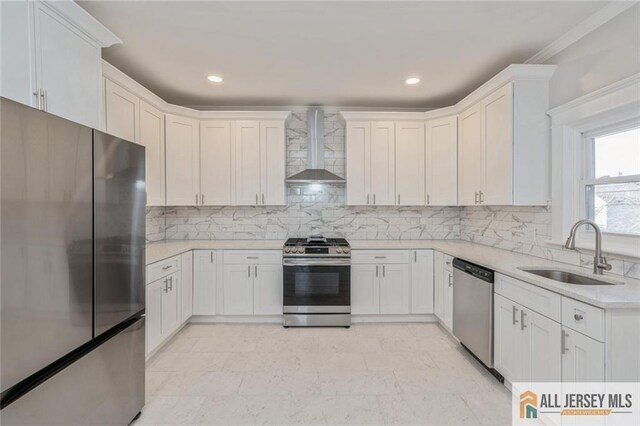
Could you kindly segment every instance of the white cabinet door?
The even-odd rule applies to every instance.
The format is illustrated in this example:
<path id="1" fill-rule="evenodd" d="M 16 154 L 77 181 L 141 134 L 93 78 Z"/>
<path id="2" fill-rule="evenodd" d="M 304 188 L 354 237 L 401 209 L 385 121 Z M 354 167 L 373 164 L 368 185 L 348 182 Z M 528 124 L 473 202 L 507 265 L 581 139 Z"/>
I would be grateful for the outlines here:
<path id="1" fill-rule="evenodd" d="M 183 323 L 187 321 L 193 314 L 193 251 L 189 251 L 181 255 L 181 268 L 180 297 L 180 322 Z"/>
<path id="2" fill-rule="evenodd" d="M 484 183 L 482 191 L 482 204 L 493 205 L 508 205 L 513 203 L 512 185 L 513 179 L 513 84 L 508 84 L 487 97 L 482 102 L 483 129 L 484 133 L 483 142 L 483 165 Z"/>
<path id="3" fill-rule="evenodd" d="M 604 344 L 572 330 L 562 326 L 564 348 L 562 350 L 562 382 L 603 382 L 605 378 L 604 366 L 605 368 Z"/>
<path id="4" fill-rule="evenodd" d="M 199 122 L 189 118 L 167 114 L 165 119 L 166 127 L 166 200 L 168 206 L 181 206 L 198 205 L 200 189 L 199 154 Z"/>
<path id="5" fill-rule="evenodd" d="M 448 206 L 457 205 L 458 183 L 458 154 L 457 116 L 453 116 L 427 121 L 426 126 L 426 205 L 441 205 Z"/>
<path id="6" fill-rule="evenodd" d="M 225 120 L 216 120 L 200 122 L 200 176 L 201 192 L 200 205 L 232 205 L 232 176 L 233 170 L 232 165 L 232 148 L 231 121 Z"/>
<path id="7" fill-rule="evenodd" d="M 444 287 L 444 322 L 445 326 L 451 330 L 453 329 L 452 321 L 453 309 L 453 273 L 445 270 L 444 275 L 445 280 Z"/>
<path id="8" fill-rule="evenodd" d="M 559 382 L 561 378 L 561 348 L 560 343 L 561 324 L 525 308 L 520 311 L 519 322 L 515 327 L 520 329 L 522 335 L 522 352 L 521 359 L 523 366 L 520 381 L 531 382 Z"/>
<path id="9" fill-rule="evenodd" d="M 286 205 L 285 182 L 285 134 L 284 123 L 281 121 L 260 121 L 260 128 L 261 160 L 261 185 L 260 204 L 265 205 Z"/>
<path id="10" fill-rule="evenodd" d="M 362 264 L 351 265 L 351 310 L 352 314 L 380 314 L 380 265 Z"/>
<path id="11" fill-rule="evenodd" d="M 33 3 L 25 1 L 0 1 L 0 47 L 2 54 L 2 61 L 0 61 L 0 95 L 4 97 L 30 106 L 37 107 L 37 100 L 34 94 L 35 88 L 35 75 L 32 19 L 33 13 L 32 9 Z"/>
<path id="12" fill-rule="evenodd" d="M 346 127 L 346 205 L 368 205 L 371 201 L 370 191 L 371 185 L 370 156 L 371 128 L 370 122 L 347 122 Z"/>
<path id="13" fill-rule="evenodd" d="M 223 302 L 224 311 L 223 314 L 228 315 L 249 315 L 253 314 L 253 304 L 254 300 L 253 291 L 253 277 L 254 273 L 252 265 L 237 265 L 224 265 Z"/>
<path id="14" fill-rule="evenodd" d="M 193 256 L 193 315 L 216 315 L 217 273 L 217 252 L 214 250 L 195 250 Z"/>
<path id="15" fill-rule="evenodd" d="M 102 99 L 101 90 L 101 50 L 73 25 L 43 2 L 34 2 L 35 22 L 35 35 L 37 87 L 46 91 L 45 110 L 51 113 L 90 127 L 101 128 L 101 103 Z"/>
<path id="16" fill-rule="evenodd" d="M 179 273 L 175 273 L 162 279 L 162 307 L 161 311 L 162 335 L 163 339 L 175 331 L 180 323 L 180 307 L 179 303 L 180 281 Z"/>
<path id="17" fill-rule="evenodd" d="M 380 314 L 409 314 L 411 307 L 411 302 L 409 269 L 409 265 L 405 264 L 383 264 L 379 266 L 381 271 L 380 284 Z"/>
<path id="18" fill-rule="evenodd" d="M 434 313 L 441 322 L 444 322 L 444 306 L 445 280 L 444 255 L 440 252 L 435 252 L 434 255 Z"/>
<path id="19" fill-rule="evenodd" d="M 260 130 L 260 126 L 258 121 L 237 121 L 235 124 L 235 192 L 235 200 L 237 205 L 256 205 L 260 204 L 259 196 L 260 192 L 261 163 Z"/>
<path id="20" fill-rule="evenodd" d="M 494 293 L 494 367 L 499 372 L 510 382 L 520 381 L 522 378 L 522 364 L 521 356 L 522 350 L 522 334 L 519 325 L 520 305 Z"/>
<path id="21" fill-rule="evenodd" d="M 253 266 L 254 278 L 253 294 L 254 294 L 253 304 L 254 308 L 253 313 L 257 315 L 282 315 L 283 311 L 283 268 L 281 264 L 273 265 L 257 265 Z"/>
<path id="22" fill-rule="evenodd" d="M 139 126 L 140 130 L 139 143 L 145 147 L 146 163 L 146 180 L 147 202 L 147 206 L 163 206 L 166 204 L 165 191 L 165 138 L 164 115 L 161 111 L 142 100 L 140 102 Z"/>
<path id="23" fill-rule="evenodd" d="M 458 197 L 459 205 L 476 205 L 478 199 L 477 195 L 483 186 L 483 182 L 482 123 L 482 109 L 480 103 L 466 110 L 459 115 L 458 183 L 459 187 Z"/>
<path id="24" fill-rule="evenodd" d="M 139 143 L 139 122 L 140 100 L 137 96 L 108 79 L 105 79 L 105 128 L 107 133 L 132 142 Z"/>
<path id="25" fill-rule="evenodd" d="M 424 122 L 396 122 L 395 153 L 395 174 L 396 204 L 401 205 L 416 206 L 425 204 L 425 147 Z"/>
<path id="26" fill-rule="evenodd" d="M 416 314 L 421 314 L 434 313 L 434 254 L 433 250 L 412 250 L 411 277 L 411 313 Z"/>
<path id="27" fill-rule="evenodd" d="M 371 122 L 370 172 L 371 186 L 371 204 L 376 205 L 395 205 L 395 126 L 393 122 Z"/>
<path id="28" fill-rule="evenodd" d="M 161 279 L 147 285 L 145 297 L 146 301 L 145 307 L 146 315 L 145 323 L 146 339 L 146 354 L 150 353 L 159 345 L 162 340 L 162 296 L 165 283 L 163 279 Z"/>

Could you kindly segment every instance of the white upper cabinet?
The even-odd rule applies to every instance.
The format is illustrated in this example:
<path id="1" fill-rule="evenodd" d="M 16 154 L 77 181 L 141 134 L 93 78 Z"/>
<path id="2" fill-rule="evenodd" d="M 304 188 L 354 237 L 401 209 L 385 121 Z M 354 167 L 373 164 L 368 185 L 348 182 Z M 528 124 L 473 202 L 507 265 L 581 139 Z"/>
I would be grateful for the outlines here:
<path id="1" fill-rule="evenodd" d="M 372 122 L 371 127 L 370 158 L 371 204 L 376 205 L 395 205 L 395 127 L 393 122 Z"/>
<path id="2" fill-rule="evenodd" d="M 459 195 L 458 200 L 460 205 L 472 205 L 479 204 L 479 193 L 482 187 L 483 178 L 482 155 L 482 128 L 481 105 L 476 105 L 460 113 L 459 119 L 459 130 L 458 171 Z"/>
<path id="3" fill-rule="evenodd" d="M 457 173 L 458 163 L 458 138 L 457 115 L 437 119 L 429 120 L 425 124 L 426 158 L 425 178 L 426 196 L 426 205 L 447 206 L 457 205 L 458 191 L 457 183 L 458 177 Z"/>
<path id="4" fill-rule="evenodd" d="M 512 153 L 513 105 L 513 95 L 512 84 L 507 84 L 490 95 L 482 101 L 483 133 L 483 153 L 484 183 L 482 188 L 481 203 L 491 205 L 507 205 L 512 203 L 513 198 L 511 177 L 513 173 Z"/>
<path id="5" fill-rule="evenodd" d="M 395 177 L 396 205 L 416 206 L 425 204 L 425 142 L 424 123 L 421 121 L 417 122 L 396 122 L 395 155 Z"/>
<path id="6" fill-rule="evenodd" d="M 210 121 L 201 121 L 200 126 L 200 176 L 201 192 L 200 205 L 232 205 L 233 143 L 231 131 L 231 120 L 212 120 Z"/>
<path id="7" fill-rule="evenodd" d="M 105 79 L 105 129 L 107 133 L 132 142 L 139 143 L 139 128 L 140 100 L 137 96 L 108 79 Z"/>
<path id="8" fill-rule="evenodd" d="M 243 121 L 236 121 L 235 140 L 235 204 L 240 205 L 257 205 L 261 204 L 260 195 L 260 167 L 261 163 L 260 152 L 260 123 L 257 121 Z"/>
<path id="9" fill-rule="evenodd" d="M 346 187 L 346 205 L 367 205 L 371 201 L 370 196 L 371 177 L 370 172 L 370 149 L 371 127 L 370 122 L 347 122 L 346 127 L 346 178 L 347 182 Z"/>
<path id="10" fill-rule="evenodd" d="M 36 107 L 38 104 L 36 100 L 35 75 L 34 53 L 32 29 L 33 13 L 32 7 L 33 3 L 25 1 L 0 1 L 0 47 L 2 54 L 0 74 L 0 94 L 4 97 L 18 102 Z"/>
<path id="11" fill-rule="evenodd" d="M 261 192 L 260 201 L 262 205 L 286 205 L 285 182 L 285 157 L 286 153 L 285 144 L 285 134 L 284 121 L 260 121 L 261 168 Z"/>
<path id="12" fill-rule="evenodd" d="M 139 113 L 139 143 L 145 147 L 146 161 L 146 180 L 147 202 L 147 206 L 163 206 L 166 204 L 165 191 L 165 136 L 164 115 L 161 111 L 141 99 Z"/>
<path id="13" fill-rule="evenodd" d="M 200 199 L 199 150 L 199 121 L 185 117 L 167 114 L 165 118 L 166 136 L 166 199 L 169 206 L 197 205 Z"/>

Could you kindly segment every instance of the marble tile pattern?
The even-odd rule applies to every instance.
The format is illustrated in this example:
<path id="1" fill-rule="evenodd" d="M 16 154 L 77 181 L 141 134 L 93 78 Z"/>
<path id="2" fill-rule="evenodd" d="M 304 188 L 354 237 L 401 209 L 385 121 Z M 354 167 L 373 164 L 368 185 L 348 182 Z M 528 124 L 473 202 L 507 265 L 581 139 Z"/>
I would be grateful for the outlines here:
<path id="1" fill-rule="evenodd" d="M 551 238 L 551 210 L 545 207 L 484 206 L 480 207 L 461 207 L 459 212 L 460 222 L 460 239 L 481 244 L 577 266 L 591 268 L 593 264 L 593 253 L 588 253 L 577 250 L 567 250 L 560 246 L 551 245 L 546 242 Z M 640 279 L 640 262 L 636 259 L 612 255 L 607 255 L 608 262 L 614 267 L 610 273 Z"/>
<path id="2" fill-rule="evenodd" d="M 189 324 L 147 363 L 146 405 L 134 425 L 163 424 L 253 425 L 258 424 L 299 425 L 353 425 L 357 424 L 436 425 L 511 425 L 510 392 L 436 324 L 356 324 L 349 329 L 337 328 L 285 329 L 279 325 L 205 324 Z"/>

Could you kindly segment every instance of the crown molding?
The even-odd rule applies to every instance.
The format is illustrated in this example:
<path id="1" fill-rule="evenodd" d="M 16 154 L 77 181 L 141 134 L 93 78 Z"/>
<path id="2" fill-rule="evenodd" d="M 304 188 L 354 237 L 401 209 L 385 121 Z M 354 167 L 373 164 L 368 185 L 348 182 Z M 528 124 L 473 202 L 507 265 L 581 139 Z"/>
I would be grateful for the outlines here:
<path id="1" fill-rule="evenodd" d="M 351 121 L 424 121 L 424 112 L 405 112 L 373 111 L 339 111 L 344 120 Z"/>
<path id="2" fill-rule="evenodd" d="M 457 105 L 436 109 L 431 110 L 424 112 L 424 119 L 431 120 L 449 116 L 458 114 L 459 110 Z"/>
<path id="3" fill-rule="evenodd" d="M 534 55 L 524 62 L 527 64 L 539 64 L 543 63 L 568 47 L 603 25 L 615 17 L 638 3 L 635 1 L 613 1 L 603 7 L 583 21 L 542 49 Z"/>
<path id="4" fill-rule="evenodd" d="M 123 44 L 122 40 L 120 39 L 95 18 L 73 1 L 69 0 L 60 0 L 56 1 L 38 2 L 43 6 L 47 7 L 63 17 L 97 45 L 102 48 L 106 48 L 115 44 Z"/>

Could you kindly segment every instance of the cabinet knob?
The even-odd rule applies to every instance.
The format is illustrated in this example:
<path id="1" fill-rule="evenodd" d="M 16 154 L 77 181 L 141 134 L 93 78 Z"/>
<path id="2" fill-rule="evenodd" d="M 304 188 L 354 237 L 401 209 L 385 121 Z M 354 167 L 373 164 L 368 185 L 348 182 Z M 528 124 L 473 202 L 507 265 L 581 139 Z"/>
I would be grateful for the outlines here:
<path id="1" fill-rule="evenodd" d="M 575 313 L 577 314 L 574 314 L 574 318 L 576 321 L 580 321 L 584 319 L 583 315 L 579 314 Z"/>

